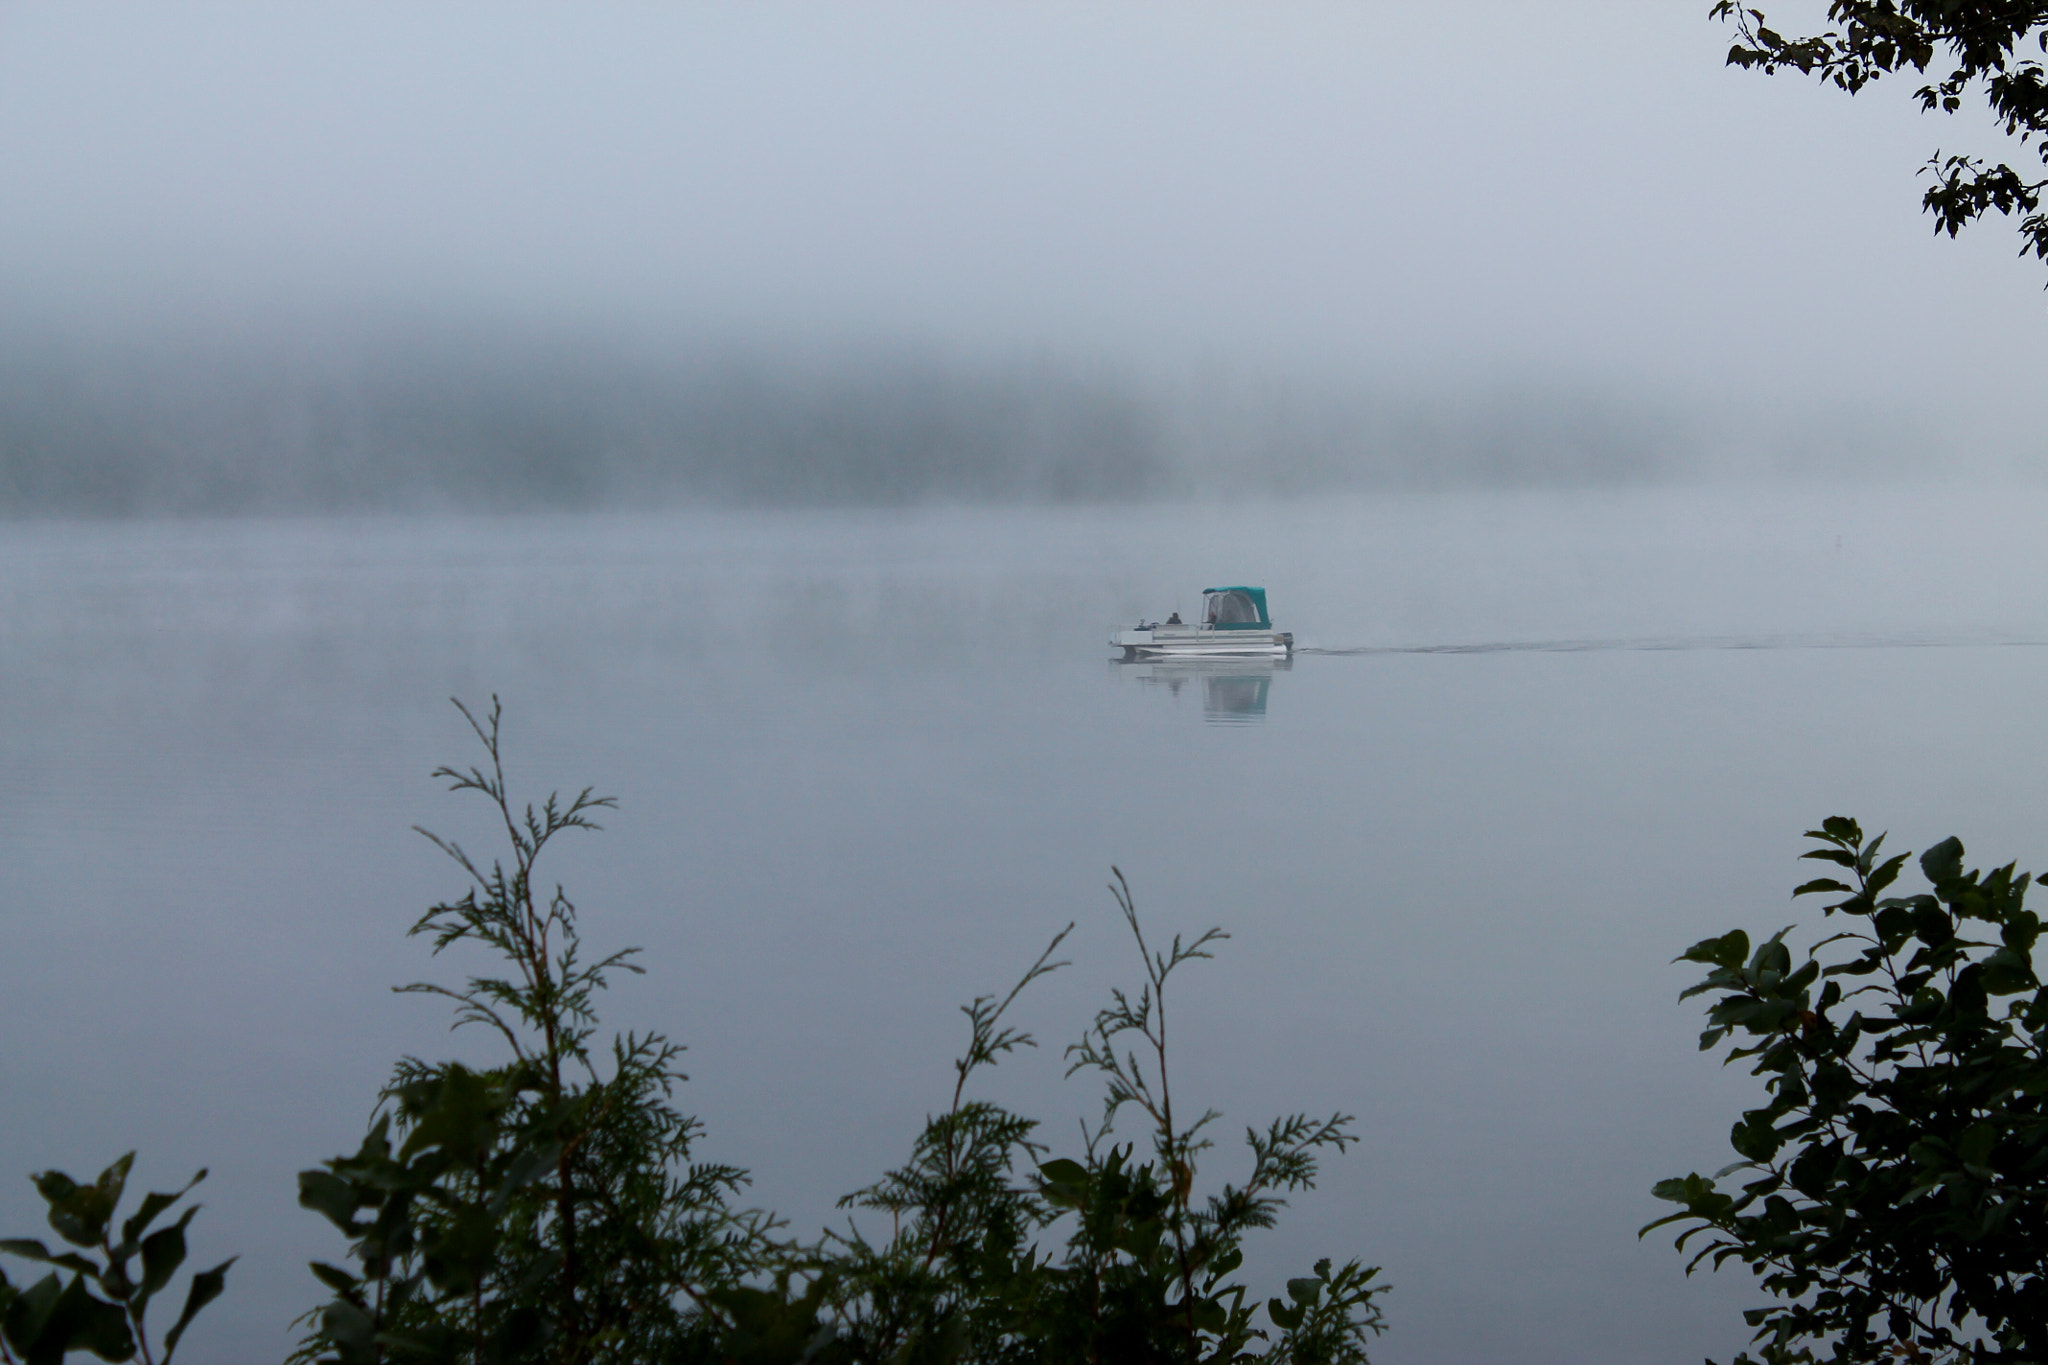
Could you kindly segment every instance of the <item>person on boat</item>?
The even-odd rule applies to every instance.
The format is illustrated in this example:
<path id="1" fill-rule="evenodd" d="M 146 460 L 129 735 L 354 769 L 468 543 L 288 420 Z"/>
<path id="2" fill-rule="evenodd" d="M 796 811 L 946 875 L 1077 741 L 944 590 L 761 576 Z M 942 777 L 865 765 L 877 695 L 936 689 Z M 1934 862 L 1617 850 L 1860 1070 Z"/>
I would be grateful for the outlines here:
<path id="1" fill-rule="evenodd" d="M 1165 624 L 1171 626 L 1179 626 L 1184 624 L 1181 619 L 1179 613 L 1176 611 L 1170 615 Z"/>

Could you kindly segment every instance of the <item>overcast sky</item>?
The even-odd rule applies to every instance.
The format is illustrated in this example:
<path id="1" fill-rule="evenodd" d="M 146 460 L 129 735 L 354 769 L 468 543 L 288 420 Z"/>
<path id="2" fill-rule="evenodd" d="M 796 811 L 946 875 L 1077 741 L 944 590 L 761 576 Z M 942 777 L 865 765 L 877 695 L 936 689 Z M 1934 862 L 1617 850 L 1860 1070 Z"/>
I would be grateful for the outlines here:
<path id="1" fill-rule="evenodd" d="M 69 311 L 172 319 L 350 303 L 502 308 L 782 339 L 866 338 L 1100 359 L 1192 374 L 1217 365 L 1400 384 L 1482 372 L 1730 398 L 1824 389 L 1832 401 L 1910 401 L 1932 415 L 1979 403 L 2031 440 L 2048 349 L 2048 269 L 2016 258 L 2017 236 L 2001 222 L 1937 243 L 1918 209 L 1915 169 L 1938 148 L 1986 145 L 1981 124 L 1919 115 L 1903 84 L 1854 98 L 1722 66 L 1729 35 L 1700 0 L 1214 4 L 405 5 L 5 5 L 0 11 L 0 293 Z"/>

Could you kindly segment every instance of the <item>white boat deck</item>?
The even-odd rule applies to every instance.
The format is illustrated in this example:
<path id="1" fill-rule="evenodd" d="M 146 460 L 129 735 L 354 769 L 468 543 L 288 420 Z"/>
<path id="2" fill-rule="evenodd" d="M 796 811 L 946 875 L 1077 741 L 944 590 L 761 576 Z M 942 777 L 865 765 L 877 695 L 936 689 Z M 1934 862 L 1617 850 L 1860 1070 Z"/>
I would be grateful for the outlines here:
<path id="1" fill-rule="evenodd" d="M 1293 634 L 1269 629 L 1219 629 L 1208 626 L 1157 626 L 1118 632 L 1110 641 L 1112 647 L 1121 650 L 1126 659 L 1175 657 L 1256 658 L 1284 658 L 1292 654 Z"/>

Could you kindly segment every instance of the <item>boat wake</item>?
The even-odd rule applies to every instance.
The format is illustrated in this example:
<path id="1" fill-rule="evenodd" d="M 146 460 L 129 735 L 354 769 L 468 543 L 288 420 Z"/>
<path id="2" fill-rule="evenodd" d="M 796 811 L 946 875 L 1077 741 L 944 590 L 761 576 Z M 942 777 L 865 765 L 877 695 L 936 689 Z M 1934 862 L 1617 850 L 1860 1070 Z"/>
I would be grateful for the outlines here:
<path id="1" fill-rule="evenodd" d="M 1297 646 L 1296 655 L 1356 656 L 1373 655 L 1474 654 L 1530 652 L 1565 653 L 1625 651 L 1881 649 L 2011 647 L 2048 647 L 2048 638 L 2024 638 L 1990 635 L 1767 634 L 1761 635 L 1655 636 L 1331 647 Z"/>

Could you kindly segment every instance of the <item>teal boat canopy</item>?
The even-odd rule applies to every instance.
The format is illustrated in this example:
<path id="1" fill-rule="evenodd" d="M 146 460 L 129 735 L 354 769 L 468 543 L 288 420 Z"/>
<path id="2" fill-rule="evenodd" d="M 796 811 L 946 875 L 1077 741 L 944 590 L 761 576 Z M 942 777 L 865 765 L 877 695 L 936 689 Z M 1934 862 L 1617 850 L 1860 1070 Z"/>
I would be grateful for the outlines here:
<path id="1" fill-rule="evenodd" d="M 1262 587 L 1228 586 L 1203 589 L 1205 603 L 1203 623 L 1220 630 L 1271 629 L 1265 591 Z"/>

